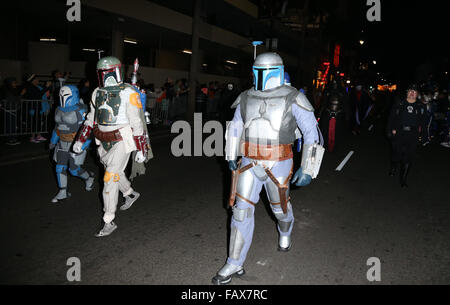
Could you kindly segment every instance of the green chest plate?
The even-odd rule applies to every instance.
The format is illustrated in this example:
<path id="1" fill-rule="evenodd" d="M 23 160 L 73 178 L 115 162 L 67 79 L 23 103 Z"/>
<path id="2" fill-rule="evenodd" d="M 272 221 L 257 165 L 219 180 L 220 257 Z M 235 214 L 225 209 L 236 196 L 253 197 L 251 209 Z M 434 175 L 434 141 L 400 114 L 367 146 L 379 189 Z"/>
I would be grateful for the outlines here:
<path id="1" fill-rule="evenodd" d="M 125 85 L 118 85 L 120 86 L 115 86 L 103 88 L 99 88 L 96 93 L 95 102 L 96 113 L 95 118 L 96 122 L 101 125 L 113 125 L 116 123 L 119 112 L 120 104 L 121 106 L 120 92 L 125 89 Z"/>

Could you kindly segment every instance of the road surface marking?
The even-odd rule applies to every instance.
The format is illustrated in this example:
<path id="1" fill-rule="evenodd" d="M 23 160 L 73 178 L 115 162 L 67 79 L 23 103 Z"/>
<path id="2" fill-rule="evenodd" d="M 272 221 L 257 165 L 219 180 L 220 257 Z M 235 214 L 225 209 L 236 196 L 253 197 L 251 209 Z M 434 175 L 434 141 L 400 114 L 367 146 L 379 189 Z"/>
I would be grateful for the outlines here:
<path id="1" fill-rule="evenodd" d="M 267 264 L 268 260 L 266 259 L 267 260 L 259 261 L 257 263 L 258 265 L 265 266 Z"/>
<path id="2" fill-rule="evenodd" d="M 354 153 L 354 151 L 350 151 L 348 154 L 336 169 L 336 171 L 341 171 L 346 164 L 349 160 L 350 158 Z"/>

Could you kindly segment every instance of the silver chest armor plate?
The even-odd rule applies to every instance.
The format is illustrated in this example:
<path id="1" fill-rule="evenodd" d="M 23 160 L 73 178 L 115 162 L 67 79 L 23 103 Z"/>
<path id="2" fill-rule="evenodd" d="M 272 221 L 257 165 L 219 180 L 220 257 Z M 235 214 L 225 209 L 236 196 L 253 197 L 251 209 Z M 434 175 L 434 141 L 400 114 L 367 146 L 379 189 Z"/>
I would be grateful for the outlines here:
<path id="1" fill-rule="evenodd" d="M 296 138 L 295 132 L 297 125 L 293 115 L 291 105 L 295 103 L 295 99 L 297 92 L 294 88 L 287 86 L 283 86 L 269 91 L 256 91 L 251 89 L 242 95 L 240 101 L 241 109 L 241 113 L 244 123 L 244 140 L 250 142 L 265 145 L 290 144 L 294 142 Z"/>
<path id="2" fill-rule="evenodd" d="M 68 112 L 64 112 L 59 109 L 57 109 L 55 114 L 55 118 L 56 128 L 61 131 L 68 132 L 74 132 L 78 131 L 79 128 L 78 119 L 77 113 L 78 109 L 73 111 Z"/>

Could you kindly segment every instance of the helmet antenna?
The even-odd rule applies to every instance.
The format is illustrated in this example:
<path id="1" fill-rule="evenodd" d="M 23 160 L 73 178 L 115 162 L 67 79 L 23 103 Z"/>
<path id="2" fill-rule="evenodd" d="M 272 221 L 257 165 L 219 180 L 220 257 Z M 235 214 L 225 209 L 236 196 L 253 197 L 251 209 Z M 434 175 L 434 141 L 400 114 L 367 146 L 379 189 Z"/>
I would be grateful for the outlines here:
<path id="1" fill-rule="evenodd" d="M 99 50 L 101 49 L 97 50 L 98 56 L 99 61 L 101 57 L 101 53 L 105 52 L 103 51 L 105 50 Z"/>
<path id="2" fill-rule="evenodd" d="M 254 59 L 256 59 L 256 52 L 257 46 L 261 45 L 264 43 L 261 41 L 253 41 L 252 44 L 254 48 Z"/>

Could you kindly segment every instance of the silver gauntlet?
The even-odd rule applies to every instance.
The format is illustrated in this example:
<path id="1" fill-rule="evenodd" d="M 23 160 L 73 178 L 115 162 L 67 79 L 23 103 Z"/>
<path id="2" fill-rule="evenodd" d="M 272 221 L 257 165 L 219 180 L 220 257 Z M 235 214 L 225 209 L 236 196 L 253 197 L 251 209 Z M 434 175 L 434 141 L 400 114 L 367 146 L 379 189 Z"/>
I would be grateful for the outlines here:
<path id="1" fill-rule="evenodd" d="M 302 168 L 302 172 L 309 175 L 314 179 L 316 178 L 319 172 L 325 150 L 324 147 L 317 143 L 313 144 L 304 144 L 303 147 L 301 166 Z"/>

